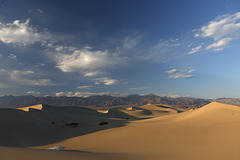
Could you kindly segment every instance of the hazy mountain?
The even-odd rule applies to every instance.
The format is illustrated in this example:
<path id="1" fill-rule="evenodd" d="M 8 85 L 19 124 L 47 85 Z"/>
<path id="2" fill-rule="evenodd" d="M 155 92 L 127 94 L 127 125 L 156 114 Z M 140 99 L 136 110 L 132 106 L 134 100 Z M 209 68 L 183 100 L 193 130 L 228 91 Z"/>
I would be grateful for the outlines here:
<path id="1" fill-rule="evenodd" d="M 126 97 L 114 97 L 106 95 L 101 96 L 79 97 L 64 97 L 66 96 L 60 97 L 46 97 L 24 96 L 6 96 L 0 97 L 0 108 L 15 108 L 29 106 L 39 104 L 44 104 L 58 106 L 81 106 L 95 108 L 99 108 L 112 107 L 122 105 L 132 106 L 148 104 L 148 103 L 155 104 L 165 104 L 181 108 L 188 108 L 186 109 L 197 108 L 203 106 L 211 102 L 212 102 L 212 100 L 200 99 L 185 97 L 178 98 L 162 97 L 157 96 L 157 95 L 156 95 L 151 94 L 142 96 L 138 95 L 130 95 Z"/>
<path id="2" fill-rule="evenodd" d="M 222 103 L 234 105 L 240 106 L 240 98 L 219 98 L 214 101 L 216 101 Z"/>

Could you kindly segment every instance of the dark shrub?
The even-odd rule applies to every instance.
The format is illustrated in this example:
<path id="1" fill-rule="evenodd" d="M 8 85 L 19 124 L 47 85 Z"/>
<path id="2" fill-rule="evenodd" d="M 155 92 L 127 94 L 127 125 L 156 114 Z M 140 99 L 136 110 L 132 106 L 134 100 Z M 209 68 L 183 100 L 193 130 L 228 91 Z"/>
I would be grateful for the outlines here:
<path id="1" fill-rule="evenodd" d="M 75 122 L 66 124 L 64 125 L 66 126 L 74 127 L 78 126 L 78 123 Z"/>
<path id="2" fill-rule="evenodd" d="M 108 122 L 104 121 L 102 122 L 100 122 L 99 125 L 103 125 L 110 124 Z"/>

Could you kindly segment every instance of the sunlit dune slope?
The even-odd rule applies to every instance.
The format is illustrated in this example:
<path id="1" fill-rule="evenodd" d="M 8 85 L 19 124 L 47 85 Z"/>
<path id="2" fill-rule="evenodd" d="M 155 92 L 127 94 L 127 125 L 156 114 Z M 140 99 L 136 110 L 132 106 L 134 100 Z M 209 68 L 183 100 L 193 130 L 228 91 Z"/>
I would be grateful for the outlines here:
<path id="1" fill-rule="evenodd" d="M 214 102 L 200 109 L 167 116 L 133 122 L 123 127 L 115 128 L 68 139 L 53 145 L 58 145 L 65 146 L 69 149 L 81 150 L 95 152 L 124 153 L 149 156 L 149 159 L 158 159 L 160 158 L 168 160 L 173 159 L 179 159 L 183 160 L 192 159 L 200 160 L 205 159 L 216 159 L 221 160 L 226 159 L 237 160 L 240 156 L 240 108 L 235 106 L 222 104 Z M 42 146 L 41 148 L 45 148 L 50 146 Z"/>
<path id="2" fill-rule="evenodd" d="M 147 118 L 151 118 L 156 117 L 163 116 L 171 114 L 175 114 L 183 111 L 183 110 L 166 105 L 157 105 L 150 104 L 142 106 L 127 108 L 118 108 L 110 109 L 108 113 L 108 116 L 111 117 L 121 118 L 134 119 Z"/>
<path id="3" fill-rule="evenodd" d="M 35 105 L 27 107 L 15 108 L 17 109 L 25 111 L 29 111 L 29 109 L 33 109 L 42 110 L 43 106 L 42 104 L 37 104 L 39 105 Z"/>

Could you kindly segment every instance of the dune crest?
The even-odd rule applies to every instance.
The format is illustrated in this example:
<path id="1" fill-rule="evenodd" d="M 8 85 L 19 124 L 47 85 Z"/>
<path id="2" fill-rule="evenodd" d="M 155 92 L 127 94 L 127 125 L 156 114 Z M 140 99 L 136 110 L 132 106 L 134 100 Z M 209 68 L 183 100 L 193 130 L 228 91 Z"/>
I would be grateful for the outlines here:
<path id="1" fill-rule="evenodd" d="M 239 121 L 240 113 L 240 107 L 232 105 L 220 103 L 218 102 L 213 102 L 209 104 L 198 109 L 193 110 L 186 112 L 181 115 L 178 115 L 176 121 L 181 120 L 193 120 L 191 121 L 207 124 L 223 122 L 235 121 Z"/>
<path id="2" fill-rule="evenodd" d="M 17 108 L 15 109 L 26 111 L 27 112 L 31 109 L 42 110 L 43 106 L 43 104 L 37 104 L 39 105 L 35 105 L 26 107 Z"/>

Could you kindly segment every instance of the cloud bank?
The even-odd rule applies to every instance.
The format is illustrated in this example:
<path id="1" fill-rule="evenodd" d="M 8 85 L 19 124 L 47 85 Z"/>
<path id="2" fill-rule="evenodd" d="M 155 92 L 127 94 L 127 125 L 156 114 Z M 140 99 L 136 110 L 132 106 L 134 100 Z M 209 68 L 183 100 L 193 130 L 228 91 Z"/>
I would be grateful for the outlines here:
<path id="1" fill-rule="evenodd" d="M 10 23 L 4 23 L 0 22 L 0 41 L 2 41 L 4 43 L 9 44 L 24 45 L 24 46 L 36 43 L 42 41 L 41 35 L 32 27 L 29 25 L 30 21 L 30 19 L 29 19 L 24 22 L 22 22 L 19 20 L 15 20 L 14 22 Z"/>

